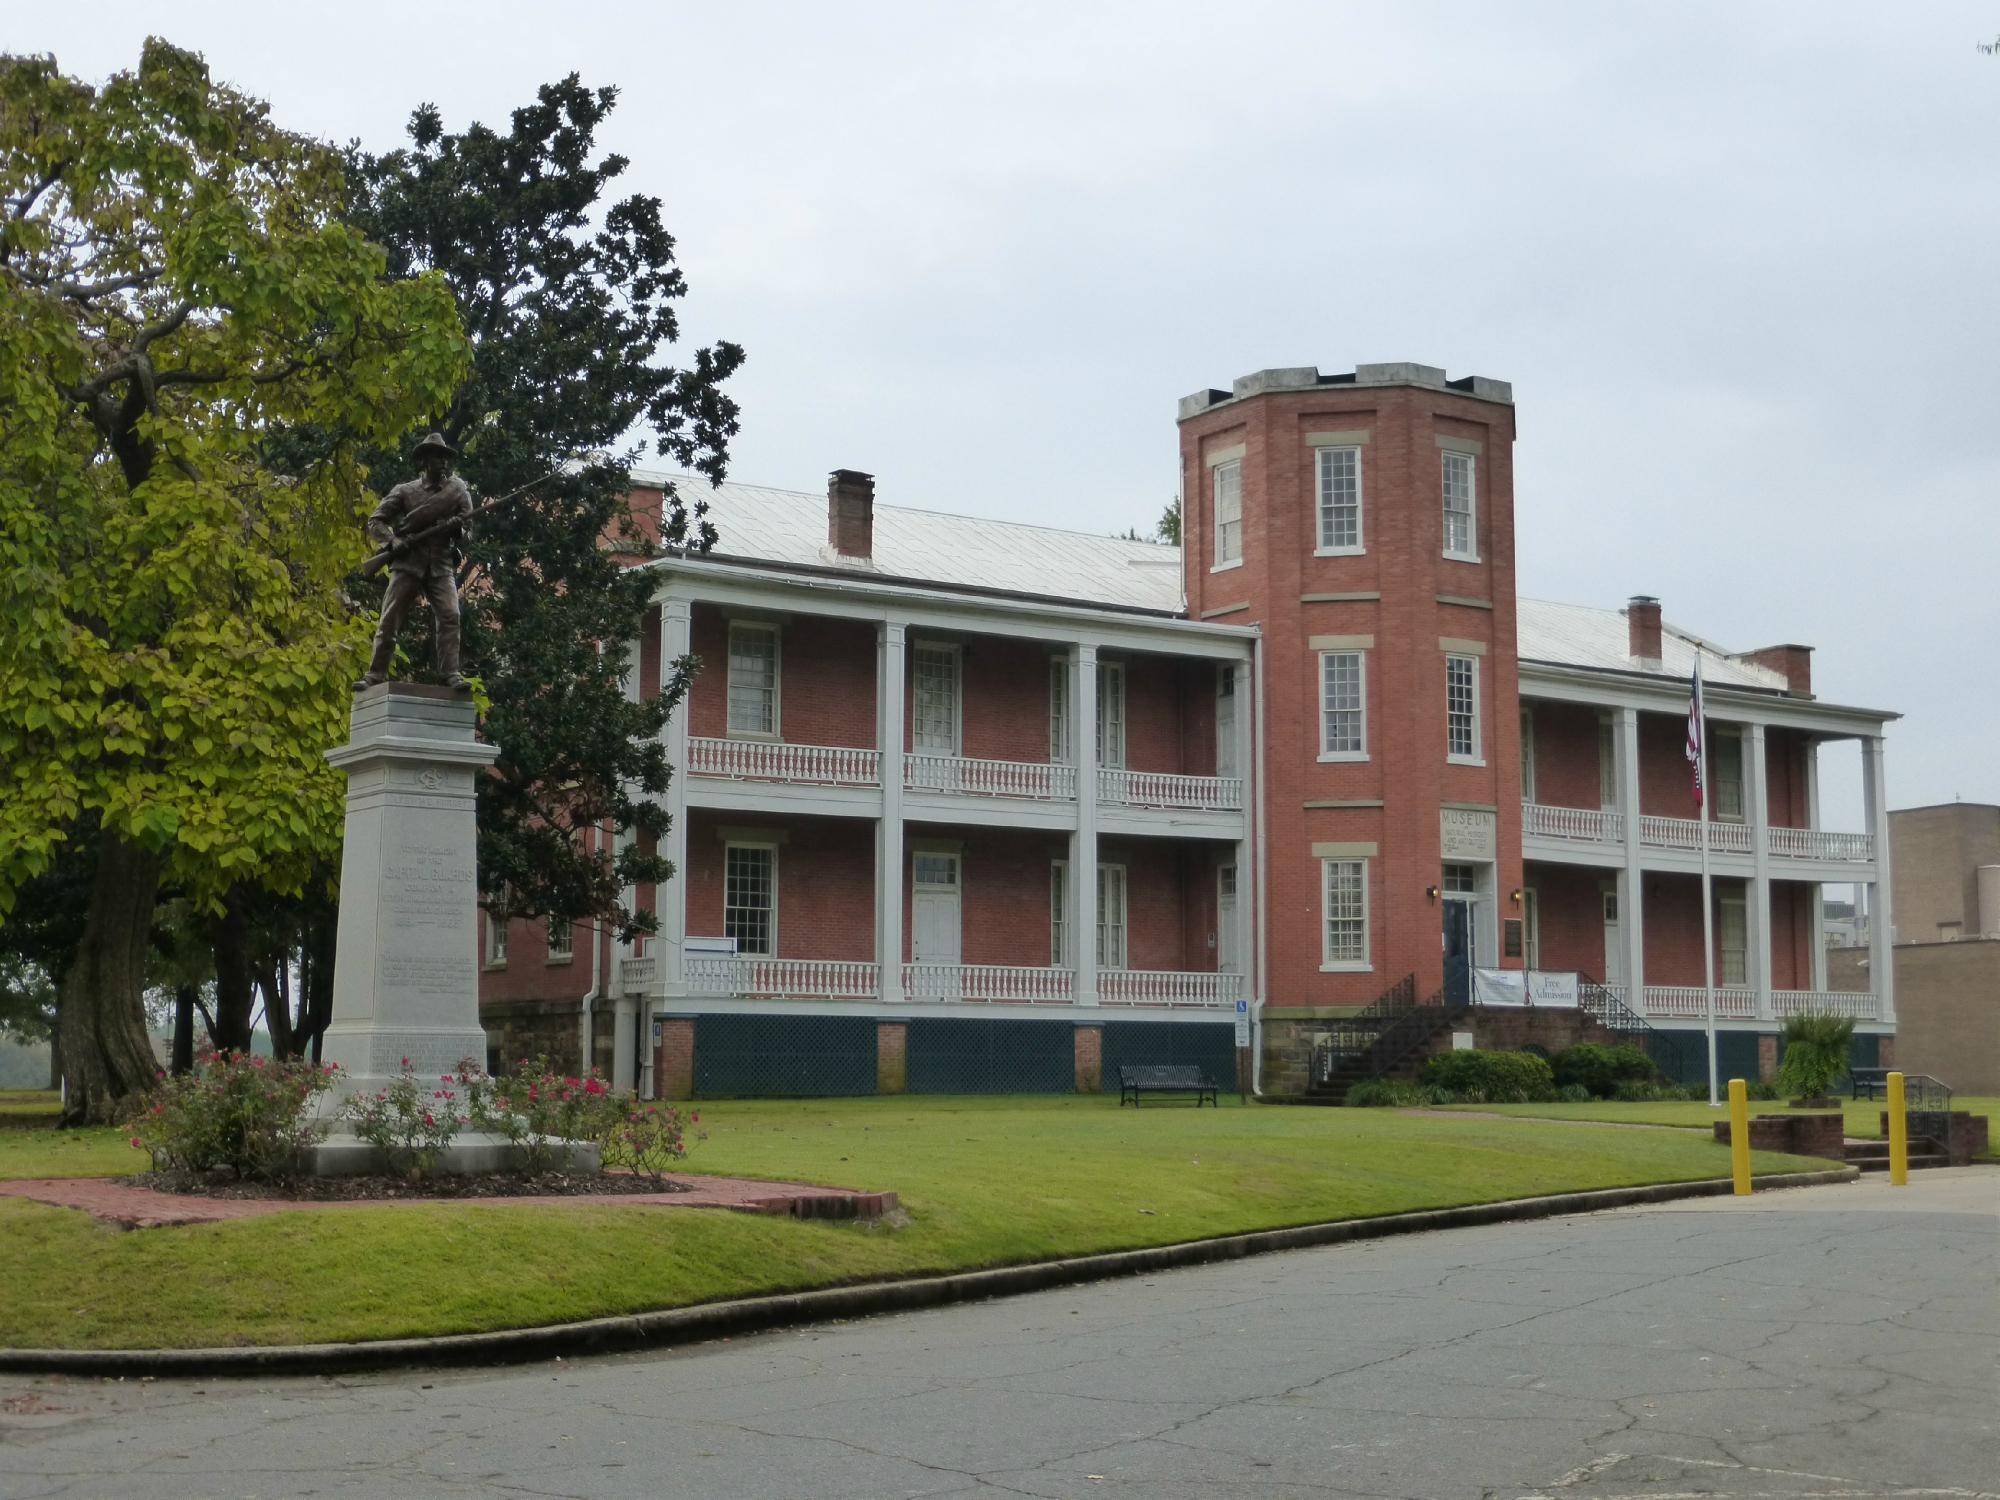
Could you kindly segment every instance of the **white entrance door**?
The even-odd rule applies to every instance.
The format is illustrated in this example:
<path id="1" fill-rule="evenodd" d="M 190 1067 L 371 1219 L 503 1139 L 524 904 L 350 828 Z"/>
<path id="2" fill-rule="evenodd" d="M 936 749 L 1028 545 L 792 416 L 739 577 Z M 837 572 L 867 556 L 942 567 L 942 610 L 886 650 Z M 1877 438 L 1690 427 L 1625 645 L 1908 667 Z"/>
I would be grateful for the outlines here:
<path id="1" fill-rule="evenodd" d="M 1605 959 L 1604 964 L 1604 983 L 1617 987 L 1625 982 L 1624 955 L 1621 937 L 1618 897 L 1615 891 L 1602 892 Z"/>
<path id="2" fill-rule="evenodd" d="M 957 965 L 961 960 L 960 855 L 949 852 L 916 851 L 912 856 L 913 874 L 912 936 L 914 960 L 919 963 Z"/>

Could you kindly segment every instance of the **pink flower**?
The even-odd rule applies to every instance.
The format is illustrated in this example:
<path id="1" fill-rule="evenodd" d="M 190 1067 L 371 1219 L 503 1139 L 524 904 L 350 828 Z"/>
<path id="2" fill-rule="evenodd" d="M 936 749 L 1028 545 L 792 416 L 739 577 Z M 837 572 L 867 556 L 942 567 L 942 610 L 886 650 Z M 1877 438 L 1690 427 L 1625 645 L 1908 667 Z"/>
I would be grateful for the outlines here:
<path id="1" fill-rule="evenodd" d="M 439 1075 L 439 1081 L 442 1083 L 448 1083 L 454 1080 L 450 1074 Z"/>
<path id="2" fill-rule="evenodd" d="M 585 1088 L 586 1092 L 591 1095 L 599 1095 L 605 1092 L 605 1087 L 601 1080 L 594 1076 L 586 1081 Z"/>
<path id="3" fill-rule="evenodd" d="M 435 1121 L 433 1116 L 430 1112 L 426 1111 L 422 1117 L 424 1124 L 428 1126 L 434 1125 Z"/>
<path id="4" fill-rule="evenodd" d="M 135 1149 L 142 1148 L 141 1138 L 135 1135 L 130 1138 L 130 1146 Z"/>
<path id="5" fill-rule="evenodd" d="M 700 1113 L 696 1112 L 691 1115 L 692 1122 L 698 1123 L 700 1119 Z"/>
<path id="6" fill-rule="evenodd" d="M 410 1068 L 411 1064 L 409 1057 L 405 1056 L 401 1058 L 401 1067 L 405 1069 Z"/>
<path id="7" fill-rule="evenodd" d="M 265 1059 L 261 1056 L 255 1056 L 251 1058 L 251 1065 L 256 1068 L 262 1068 L 265 1064 Z"/>

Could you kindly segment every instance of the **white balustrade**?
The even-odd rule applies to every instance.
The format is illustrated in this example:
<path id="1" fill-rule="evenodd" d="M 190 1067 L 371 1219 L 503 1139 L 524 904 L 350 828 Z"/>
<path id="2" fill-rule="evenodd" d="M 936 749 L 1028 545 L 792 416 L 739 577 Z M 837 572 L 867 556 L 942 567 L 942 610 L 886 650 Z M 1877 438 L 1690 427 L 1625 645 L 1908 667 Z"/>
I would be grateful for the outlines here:
<path id="1" fill-rule="evenodd" d="M 1111 769 L 1099 770 L 1099 798 L 1102 803 L 1137 807 L 1237 811 L 1243 807 L 1243 783 L 1241 778 Z"/>
<path id="2" fill-rule="evenodd" d="M 1532 803 L 1523 804 L 1525 835 L 1597 843 L 1621 843 L 1624 836 L 1624 818 L 1618 811 L 1567 807 Z"/>
<path id="3" fill-rule="evenodd" d="M 974 796 L 1044 800 L 1073 800 L 1076 794 L 1075 771 L 1073 766 L 1040 762 L 1021 762 L 914 753 L 905 757 L 905 787 L 910 790 Z"/>
<path id="4" fill-rule="evenodd" d="M 685 962 L 689 991 L 696 996 L 716 995 L 779 999 L 879 1000 L 879 967 L 873 962 L 783 959 L 762 956 L 690 954 Z"/>
<path id="5" fill-rule="evenodd" d="M 1775 991 L 1772 998 L 1774 1014 L 1781 1018 L 1799 1014 L 1826 1014 L 1849 1017 L 1859 1020 L 1877 1020 L 1880 1015 L 1880 998 L 1869 992 Z"/>
<path id="6" fill-rule="evenodd" d="M 1231 973 L 1118 969 L 1100 971 L 1098 978 L 1099 997 L 1101 1004 L 1179 1008 L 1231 1009 L 1242 992 L 1243 975 Z"/>
<path id="7" fill-rule="evenodd" d="M 766 741 L 690 737 L 687 773 L 702 776 L 840 785 L 875 785 L 880 778 L 880 756 L 874 749 L 822 746 Z"/>
<path id="8" fill-rule="evenodd" d="M 1074 999 L 1074 971 L 1067 968 L 920 963 L 903 965 L 903 995 L 910 1001 L 1029 1004 L 1072 1004 Z"/>
<path id="9" fill-rule="evenodd" d="M 1641 819 L 1641 843 L 1647 847 L 1672 849 L 1698 853 L 1702 849 L 1702 820 L 1643 815 Z M 1710 851 L 1719 853 L 1748 854 L 1751 849 L 1750 829 L 1747 824 L 1711 821 L 1706 824 Z"/>
<path id="10" fill-rule="evenodd" d="M 1701 986 L 1664 986 L 1646 985 L 1644 989 L 1644 1003 L 1640 1013 L 1650 1019 L 1705 1020 L 1708 1013 L 1705 991 Z M 1719 1019 L 1754 1019 L 1756 995 L 1753 989 L 1740 986 L 1717 986 L 1714 992 L 1714 1014 Z"/>
<path id="11" fill-rule="evenodd" d="M 1823 862 L 1872 863 L 1874 859 L 1874 838 L 1867 834 L 1778 827 L 1768 829 L 1770 854 L 1774 857 L 1811 860 Z"/>

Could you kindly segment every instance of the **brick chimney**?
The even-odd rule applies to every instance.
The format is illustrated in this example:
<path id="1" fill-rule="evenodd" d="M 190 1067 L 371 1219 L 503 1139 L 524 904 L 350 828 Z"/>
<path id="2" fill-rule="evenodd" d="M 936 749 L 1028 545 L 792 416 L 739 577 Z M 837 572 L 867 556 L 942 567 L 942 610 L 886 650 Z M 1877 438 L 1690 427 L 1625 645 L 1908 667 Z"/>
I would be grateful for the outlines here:
<path id="1" fill-rule="evenodd" d="M 1631 596 L 1626 610 L 1628 621 L 1628 654 L 1637 661 L 1657 666 L 1662 660 L 1661 604 L 1655 596 Z"/>
<path id="2" fill-rule="evenodd" d="M 865 561 L 872 559 L 874 476 L 858 471 L 838 469 L 830 473 L 828 492 L 829 544 L 837 556 Z"/>
<path id="3" fill-rule="evenodd" d="M 1793 643 L 1772 646 L 1745 653 L 1738 659 L 1778 672 L 1786 679 L 1788 696 L 1811 697 L 1811 647 Z"/>

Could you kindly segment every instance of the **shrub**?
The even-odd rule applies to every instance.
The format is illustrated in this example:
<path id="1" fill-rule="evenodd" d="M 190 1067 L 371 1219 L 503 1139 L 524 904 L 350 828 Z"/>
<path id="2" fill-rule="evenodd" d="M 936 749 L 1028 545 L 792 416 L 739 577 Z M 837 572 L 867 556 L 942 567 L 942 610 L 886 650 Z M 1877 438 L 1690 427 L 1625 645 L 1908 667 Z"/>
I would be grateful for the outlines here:
<path id="1" fill-rule="evenodd" d="M 439 1075 L 435 1082 L 416 1077 L 406 1056 L 398 1076 L 373 1094 L 356 1094 L 343 1105 L 341 1114 L 359 1138 L 381 1151 L 392 1174 L 418 1179 L 430 1176 L 460 1130 L 472 1121 L 463 1085 L 473 1071 L 467 1063 L 461 1063 L 457 1074 Z"/>
<path id="2" fill-rule="evenodd" d="M 669 1165 L 686 1157 L 686 1125 L 699 1122 L 699 1112 L 687 1115 L 670 1105 L 651 1104 L 630 1109 L 620 1118 L 614 1120 L 599 1142 L 603 1166 L 626 1168 L 661 1185 Z"/>
<path id="3" fill-rule="evenodd" d="M 1698 1091 L 1692 1087 L 1657 1079 L 1650 1080 L 1625 1080 L 1617 1084 L 1611 1097 L 1621 1102 L 1648 1102 L 1676 1101 L 1707 1097 L 1704 1091 Z"/>
<path id="4" fill-rule="evenodd" d="M 1555 1058 L 1553 1068 L 1555 1082 L 1560 1087 L 1582 1086 L 1592 1097 L 1611 1098 L 1621 1083 L 1654 1081 L 1660 1076 L 1653 1062 L 1641 1048 L 1633 1045 L 1610 1046 L 1585 1042 L 1565 1050 Z"/>
<path id="5" fill-rule="evenodd" d="M 1587 1102 L 1595 1097 L 1590 1089 L 1580 1084 L 1572 1083 L 1559 1086 L 1557 1092 L 1559 1101 L 1571 1103 Z"/>
<path id="6" fill-rule="evenodd" d="M 1823 1097 L 1847 1068 L 1850 1042 L 1856 1025 L 1852 1018 L 1816 1013 L 1788 1016 L 1783 1029 L 1783 1050 L 1777 1080 L 1781 1087 L 1798 1097 Z"/>
<path id="7" fill-rule="evenodd" d="M 480 1094 L 476 1115 L 479 1128 L 497 1133 L 521 1149 L 524 1168 L 532 1173 L 553 1169 L 564 1141 L 593 1141 L 602 1146 L 614 1126 L 626 1117 L 629 1101 L 613 1093 L 596 1068 L 579 1077 L 559 1072 L 543 1057 L 521 1060 L 509 1075 L 490 1080 Z"/>
<path id="8" fill-rule="evenodd" d="M 275 1060 L 234 1052 L 202 1054 L 188 1073 L 173 1077 L 164 1075 L 134 1121 L 133 1147 L 149 1151 L 156 1168 L 202 1174 L 226 1169 L 236 1178 L 274 1179 L 292 1175 L 301 1167 L 305 1153 L 324 1133 L 324 1124 L 309 1117 L 311 1101 L 331 1086 L 333 1071 L 302 1060 Z"/>
<path id="9" fill-rule="evenodd" d="M 1405 1108 L 1436 1102 L 1435 1092 L 1406 1081 L 1389 1079 L 1370 1079 L 1353 1085 L 1347 1092 L 1345 1103 L 1353 1107 L 1382 1107 Z"/>
<path id="10" fill-rule="evenodd" d="M 1556 1093 L 1552 1069 L 1545 1059 L 1523 1052 L 1467 1050 L 1442 1053 L 1428 1059 L 1421 1079 L 1424 1084 L 1449 1091 L 1463 1102 L 1536 1102 L 1554 1100 Z"/>
<path id="11" fill-rule="evenodd" d="M 1748 1099 L 1759 1101 L 1774 1101 L 1781 1097 L 1778 1085 L 1774 1081 L 1750 1080 L 1746 1086 Z"/>

